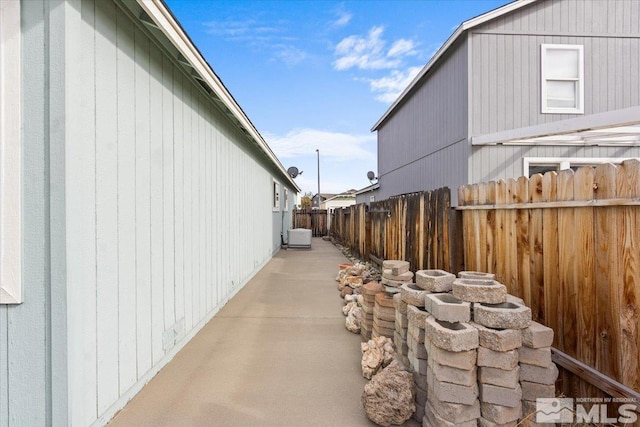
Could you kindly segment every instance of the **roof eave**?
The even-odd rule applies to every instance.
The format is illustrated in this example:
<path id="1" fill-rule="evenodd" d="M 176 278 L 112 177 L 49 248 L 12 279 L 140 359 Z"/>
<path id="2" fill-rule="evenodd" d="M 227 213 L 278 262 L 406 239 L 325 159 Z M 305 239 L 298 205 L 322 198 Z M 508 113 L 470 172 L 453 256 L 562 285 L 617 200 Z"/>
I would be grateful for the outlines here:
<path id="1" fill-rule="evenodd" d="M 158 27 L 181 54 L 199 74 L 205 82 L 229 110 L 247 133 L 288 181 L 297 192 L 302 191 L 289 175 L 282 164 L 230 93 L 199 52 L 162 0 L 135 0 L 154 21 Z"/>
<path id="2" fill-rule="evenodd" d="M 377 131 L 382 124 L 388 118 L 404 99 L 411 90 L 417 85 L 433 66 L 448 50 L 458 39 L 463 33 L 470 29 L 503 15 L 535 2 L 539 0 L 517 0 L 513 2 L 466 21 L 459 25 L 455 31 L 438 50 L 412 81 L 402 92 L 394 102 L 374 125 L 371 129 L 371 132 Z"/>

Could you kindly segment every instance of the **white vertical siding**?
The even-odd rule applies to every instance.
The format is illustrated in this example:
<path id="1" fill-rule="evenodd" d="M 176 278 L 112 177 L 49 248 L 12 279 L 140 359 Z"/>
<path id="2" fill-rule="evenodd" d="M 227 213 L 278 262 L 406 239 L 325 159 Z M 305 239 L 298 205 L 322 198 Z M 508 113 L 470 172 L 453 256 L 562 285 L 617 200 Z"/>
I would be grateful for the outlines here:
<path id="1" fill-rule="evenodd" d="M 81 15 L 69 25 L 81 31 L 82 55 L 78 61 L 66 62 L 67 87 L 66 114 L 79 116 L 69 120 L 69 133 L 79 137 L 67 139 L 67 239 L 70 243 L 67 258 L 70 290 L 68 300 L 69 331 L 68 348 L 70 362 L 69 424 L 104 423 L 262 266 L 279 246 L 282 214 L 274 215 L 271 208 L 271 179 L 276 172 L 190 77 L 122 10 L 111 1 L 81 0 Z M 0 351 L 0 374 L 8 369 L 6 359 Z M 0 344 L 7 340 L 5 327 L 0 328 Z M 286 212 L 284 228 L 288 228 L 291 216 Z M 289 206 L 294 206 L 294 193 L 290 190 Z M 0 311 L 0 320 L 7 318 L 7 311 Z"/>

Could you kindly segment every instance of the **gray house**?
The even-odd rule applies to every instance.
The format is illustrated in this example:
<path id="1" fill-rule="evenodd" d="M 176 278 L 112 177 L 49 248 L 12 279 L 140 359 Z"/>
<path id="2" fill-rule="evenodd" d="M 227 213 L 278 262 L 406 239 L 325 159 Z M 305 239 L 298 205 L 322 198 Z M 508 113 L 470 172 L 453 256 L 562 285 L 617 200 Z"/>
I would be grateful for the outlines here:
<path id="1" fill-rule="evenodd" d="M 381 200 L 394 195 L 449 186 L 452 190 L 453 204 L 457 202 L 456 188 L 463 184 L 510 178 L 553 170 L 640 157 L 640 0 L 519 0 L 462 23 L 373 127 L 378 136 L 378 188 L 370 188 L 363 197 Z"/>
<path id="2" fill-rule="evenodd" d="M 103 425 L 150 380 L 247 281 L 280 249 L 281 234 L 288 230 L 298 187 L 161 0 L 1 0 L 0 5 L 0 327 L 0 426 L 74 426 Z"/>

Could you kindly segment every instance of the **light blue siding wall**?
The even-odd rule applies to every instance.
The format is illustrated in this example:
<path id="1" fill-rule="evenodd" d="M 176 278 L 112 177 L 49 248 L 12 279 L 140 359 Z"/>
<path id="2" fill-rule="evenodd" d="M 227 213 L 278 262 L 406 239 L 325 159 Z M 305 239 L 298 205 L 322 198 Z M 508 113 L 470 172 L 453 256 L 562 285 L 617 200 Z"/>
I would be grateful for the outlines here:
<path id="1" fill-rule="evenodd" d="M 467 104 L 468 95 L 467 56 L 466 40 L 464 36 L 461 41 L 451 47 L 449 53 L 441 59 L 440 64 L 430 70 L 425 81 L 414 88 L 412 93 L 381 126 L 378 131 L 378 172 L 380 187 L 377 197 L 381 200 L 397 194 L 415 191 L 435 189 L 446 183 L 466 181 L 466 154 L 459 148 L 466 144 L 468 123 Z"/>
<path id="2" fill-rule="evenodd" d="M 22 2 L 23 52 L 23 245 L 24 251 L 23 282 L 24 304 L 0 307 L 0 425 L 86 425 L 106 423 L 270 258 L 280 243 L 281 214 L 272 212 L 271 182 L 275 175 L 284 187 L 282 174 L 213 103 L 208 95 L 117 3 L 107 0 L 33 1 Z M 289 187 L 289 209 L 294 205 L 295 192 Z M 291 222 L 290 213 L 285 212 L 285 228 Z"/>
<path id="3" fill-rule="evenodd" d="M 470 55 L 471 95 L 470 110 L 471 120 L 470 137 L 573 118 L 578 116 L 563 114 L 541 114 L 540 81 L 540 45 L 546 43 L 584 45 L 585 115 L 627 108 L 640 105 L 640 0 L 548 1 L 543 0 L 522 8 L 471 30 L 469 37 Z M 469 182 L 481 182 L 490 179 L 517 177 L 523 174 L 522 157 L 636 157 L 640 152 L 638 148 L 612 147 L 574 147 L 558 146 L 492 147 L 473 147 L 469 162 Z"/>

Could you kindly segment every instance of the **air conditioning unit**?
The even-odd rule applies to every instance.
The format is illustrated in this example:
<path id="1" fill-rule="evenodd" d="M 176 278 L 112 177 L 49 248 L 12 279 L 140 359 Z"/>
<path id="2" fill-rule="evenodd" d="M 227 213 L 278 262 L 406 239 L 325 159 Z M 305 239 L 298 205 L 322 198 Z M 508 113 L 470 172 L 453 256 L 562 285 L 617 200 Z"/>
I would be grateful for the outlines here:
<path id="1" fill-rule="evenodd" d="M 298 248 L 311 249 L 311 244 L 312 234 L 311 230 L 307 229 L 299 228 L 294 229 L 288 229 L 288 248 Z"/>

